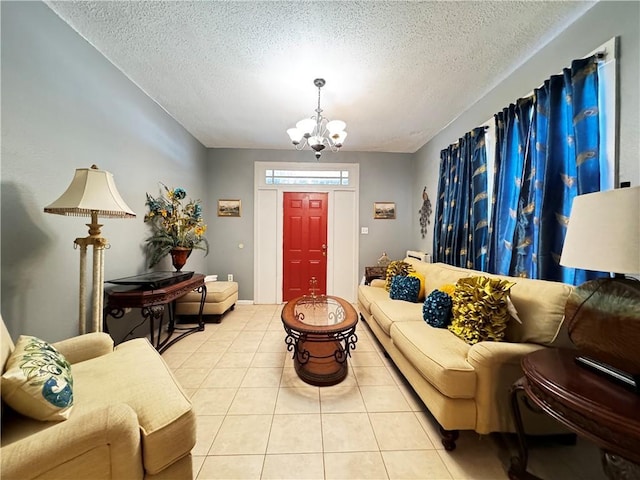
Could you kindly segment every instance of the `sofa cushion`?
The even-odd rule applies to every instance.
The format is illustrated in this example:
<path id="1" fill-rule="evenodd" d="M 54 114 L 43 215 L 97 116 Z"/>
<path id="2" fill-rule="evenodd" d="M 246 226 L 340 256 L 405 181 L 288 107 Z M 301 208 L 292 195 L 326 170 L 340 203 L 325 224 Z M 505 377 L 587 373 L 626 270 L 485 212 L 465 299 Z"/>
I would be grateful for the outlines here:
<path id="1" fill-rule="evenodd" d="M 422 304 L 409 302 L 398 300 L 392 300 L 388 299 L 377 301 L 371 304 L 371 314 L 376 322 L 387 335 L 390 335 L 390 327 L 395 322 L 417 321 L 422 321 Z"/>
<path id="2" fill-rule="evenodd" d="M 14 349 L 7 360 L 6 369 L 2 376 L 2 399 L 15 410 L 28 417 L 42 421 L 60 421 L 68 418 L 73 405 L 73 379 L 70 365 L 62 354 L 50 344 L 35 337 L 23 335 L 19 337 Z"/>
<path id="3" fill-rule="evenodd" d="M 446 329 L 433 328 L 423 321 L 394 322 L 391 328 L 391 338 L 394 344 L 420 374 L 444 395 L 451 398 L 474 398 L 476 390 L 476 374 L 473 368 L 466 360 L 470 346 Z"/>
<path id="4" fill-rule="evenodd" d="M 455 284 L 459 278 L 467 277 L 473 275 L 475 271 L 452 266 L 441 263 L 427 263 L 418 261 L 414 259 L 405 259 L 416 271 L 423 274 L 425 278 L 425 294 L 427 295 L 435 289 L 446 284 Z"/>
<path id="5" fill-rule="evenodd" d="M 436 289 L 428 295 L 423 304 L 423 318 L 430 326 L 437 328 L 447 328 L 451 321 L 452 313 L 452 298 L 446 293 Z"/>
<path id="6" fill-rule="evenodd" d="M 118 345 L 113 353 L 73 365 L 76 403 L 75 409 L 84 411 L 121 403 L 127 404 L 136 412 L 141 431 L 143 450 L 143 461 L 147 472 L 153 474 L 157 473 L 181 458 L 189 454 L 195 443 L 195 415 L 192 410 L 190 401 L 163 360 L 146 339 L 134 339 Z M 162 391 L 162 395 L 158 396 L 157 391 Z"/>
<path id="7" fill-rule="evenodd" d="M 471 345 L 481 341 L 501 341 L 504 337 L 506 326 L 511 317 L 508 311 L 507 300 L 512 283 L 504 280 L 482 276 L 476 276 L 468 278 L 463 278 L 458 280 L 453 296 L 453 319 L 448 329 Z"/>
<path id="8" fill-rule="evenodd" d="M 522 324 L 514 321 L 509 322 L 505 335 L 505 341 L 522 343 L 523 342 L 535 343 L 548 346 L 572 346 L 565 331 L 562 338 L 558 338 L 564 322 L 564 310 L 567 299 L 573 289 L 570 285 L 558 282 L 528 279 L 517 279 L 516 285 L 511 288 L 511 298 Z"/>
<path id="9" fill-rule="evenodd" d="M 211 281 L 205 283 L 207 291 L 205 299 L 205 303 L 215 303 L 222 302 L 238 291 L 238 282 Z M 199 304 L 201 300 L 201 293 L 194 291 L 192 291 L 179 298 L 176 302 L 194 302 Z"/>
<path id="10" fill-rule="evenodd" d="M 360 285 L 358 289 L 358 303 L 360 308 L 365 310 L 369 315 L 371 312 L 371 303 L 379 301 L 389 300 L 389 293 L 383 288 L 365 285 Z"/>
<path id="11" fill-rule="evenodd" d="M 401 300 L 415 303 L 418 302 L 420 287 L 420 281 L 418 278 L 409 276 L 402 276 L 398 275 L 392 278 L 391 287 L 389 293 L 389 297 L 394 300 Z"/>

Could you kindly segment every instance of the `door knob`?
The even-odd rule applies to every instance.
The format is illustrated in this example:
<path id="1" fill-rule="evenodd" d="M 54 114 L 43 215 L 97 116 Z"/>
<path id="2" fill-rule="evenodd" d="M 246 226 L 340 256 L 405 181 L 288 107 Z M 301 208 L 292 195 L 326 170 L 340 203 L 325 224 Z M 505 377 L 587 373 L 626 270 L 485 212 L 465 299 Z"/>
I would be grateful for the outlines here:
<path id="1" fill-rule="evenodd" d="M 326 256 L 327 246 L 326 244 L 322 244 L 322 252 L 323 256 L 327 257 Z"/>

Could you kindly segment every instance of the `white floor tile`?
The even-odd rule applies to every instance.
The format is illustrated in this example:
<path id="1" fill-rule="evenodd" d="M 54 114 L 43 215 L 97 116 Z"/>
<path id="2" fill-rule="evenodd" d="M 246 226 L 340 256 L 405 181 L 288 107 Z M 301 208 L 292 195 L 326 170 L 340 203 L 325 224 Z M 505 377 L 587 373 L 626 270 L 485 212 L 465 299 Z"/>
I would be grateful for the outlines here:
<path id="1" fill-rule="evenodd" d="M 321 427 L 319 414 L 291 414 L 289 415 L 274 415 L 267 450 L 267 454 L 296 453 L 321 453 L 323 449 Z"/>
<path id="2" fill-rule="evenodd" d="M 397 386 L 361 386 L 360 389 L 367 411 L 372 412 L 389 412 L 410 411 L 412 410 Z"/>
<path id="3" fill-rule="evenodd" d="M 451 475 L 435 450 L 415 450 L 413 451 L 385 451 L 381 452 L 390 480 L 423 480 L 427 479 L 434 480 L 439 480 L 452 479 Z"/>
<path id="4" fill-rule="evenodd" d="M 417 450 L 434 449 L 433 445 L 413 412 L 393 412 L 391 413 L 370 413 L 369 416 L 381 451 L 386 450 Z"/>
<path id="5" fill-rule="evenodd" d="M 329 453 L 324 453 L 325 473 L 326 480 L 358 480 L 362 479 L 373 480 L 387 480 L 388 478 L 381 453 L 377 451 L 370 452 L 351 452 Z"/>
<path id="6" fill-rule="evenodd" d="M 231 415 L 226 416 L 221 426 L 209 452 L 209 455 L 235 455 L 264 454 L 269 440 L 269 433 L 273 416 L 269 415 Z"/>
<path id="7" fill-rule="evenodd" d="M 270 454 L 266 455 L 261 479 L 265 480 L 324 480 L 323 456 L 322 453 L 313 453 L 311 454 Z"/>
<path id="8" fill-rule="evenodd" d="M 281 368 L 268 368 L 260 367 L 262 368 L 255 367 L 257 368 L 248 368 L 244 378 L 241 384 L 241 388 L 268 387 L 276 388 L 280 386 L 283 369 Z"/>
<path id="9" fill-rule="evenodd" d="M 279 389 L 275 410 L 275 414 L 281 414 L 320 413 L 320 401 L 319 397 L 320 387 L 283 387 Z"/>
<path id="10" fill-rule="evenodd" d="M 234 455 L 228 456 L 225 455 L 221 456 L 210 456 L 206 457 L 198 475 L 196 480 L 259 480 L 261 477 L 261 473 L 264 461 L 264 455 Z"/>
<path id="11" fill-rule="evenodd" d="M 256 414 L 273 414 L 278 393 L 278 388 L 239 388 L 231 404 L 227 413 L 229 415 Z"/>
<path id="12" fill-rule="evenodd" d="M 379 450 L 369 418 L 366 413 L 339 413 L 335 414 L 322 414 L 322 432 L 323 436 L 324 452 L 343 452 L 366 451 L 377 451 Z"/>

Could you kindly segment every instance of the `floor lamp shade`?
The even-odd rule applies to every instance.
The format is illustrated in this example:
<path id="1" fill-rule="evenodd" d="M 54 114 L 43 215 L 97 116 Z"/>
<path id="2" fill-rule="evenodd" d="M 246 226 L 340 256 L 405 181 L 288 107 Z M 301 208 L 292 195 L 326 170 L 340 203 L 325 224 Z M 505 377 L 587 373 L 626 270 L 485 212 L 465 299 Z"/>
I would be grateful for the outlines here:
<path id="1" fill-rule="evenodd" d="M 85 299 L 86 269 L 86 254 L 88 246 L 93 246 L 92 309 L 93 317 L 91 331 L 102 331 L 102 316 L 104 293 L 103 289 L 104 279 L 104 250 L 108 243 L 106 239 L 101 236 L 101 226 L 98 222 L 98 217 L 117 218 L 134 218 L 135 214 L 122 198 L 116 188 L 112 173 L 99 169 L 94 165 L 90 168 L 77 169 L 69 187 L 58 199 L 43 209 L 47 213 L 72 216 L 86 216 L 91 217 L 91 223 L 87 224 L 89 228 L 89 236 L 82 238 L 75 238 L 74 245 L 80 248 L 79 328 L 79 334 L 86 333 L 86 303 Z"/>
<path id="2" fill-rule="evenodd" d="M 640 394 L 640 289 L 639 280 L 617 276 L 613 278 L 601 278 L 589 281 L 575 288 L 566 301 L 565 314 L 569 336 L 581 354 L 576 360 L 586 365 L 633 386 Z M 576 196 L 573 204 L 560 263 L 564 266 L 620 274 L 640 274 L 640 187 L 636 186 Z M 617 373 L 609 367 L 619 369 Z"/>
<path id="3" fill-rule="evenodd" d="M 98 216 L 112 218 L 134 218 L 135 214 L 122 198 L 116 187 L 111 173 L 103 170 L 99 170 L 95 165 L 91 168 L 77 169 L 71 183 L 65 192 L 56 200 L 43 209 L 47 213 L 76 216 L 86 216 L 90 217 L 93 211 L 97 211 Z"/>

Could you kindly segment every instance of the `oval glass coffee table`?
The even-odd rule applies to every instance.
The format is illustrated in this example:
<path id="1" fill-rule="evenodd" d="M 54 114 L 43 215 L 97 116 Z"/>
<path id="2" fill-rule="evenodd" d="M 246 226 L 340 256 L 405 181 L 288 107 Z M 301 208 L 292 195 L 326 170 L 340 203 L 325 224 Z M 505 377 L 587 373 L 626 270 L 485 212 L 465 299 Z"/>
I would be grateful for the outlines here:
<path id="1" fill-rule="evenodd" d="M 318 386 L 334 385 L 344 380 L 348 371 L 347 359 L 357 343 L 356 327 L 358 316 L 352 305 L 340 297 L 328 296 L 302 296 L 289 301 L 283 309 L 281 317 L 287 335 L 285 340 L 288 350 L 293 352 L 294 366 L 299 377 L 307 383 Z"/>

